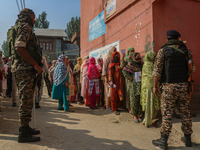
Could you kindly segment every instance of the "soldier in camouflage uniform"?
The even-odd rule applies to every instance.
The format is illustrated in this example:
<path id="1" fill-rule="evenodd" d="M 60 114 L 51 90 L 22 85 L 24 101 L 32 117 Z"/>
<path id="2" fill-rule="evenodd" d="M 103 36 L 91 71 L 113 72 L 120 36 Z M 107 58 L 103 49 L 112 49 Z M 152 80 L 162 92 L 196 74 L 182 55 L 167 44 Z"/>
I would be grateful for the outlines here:
<path id="1" fill-rule="evenodd" d="M 12 71 L 14 74 L 19 93 L 20 102 L 19 111 L 20 124 L 19 131 L 18 142 L 32 142 L 39 141 L 41 137 L 34 137 L 33 135 L 41 133 L 39 132 L 41 131 L 33 129 L 29 125 L 30 120 L 31 122 L 31 116 L 33 104 L 33 100 L 34 90 L 33 88 L 34 80 L 36 77 L 36 73 L 41 74 L 42 70 L 40 66 L 38 65 L 41 63 L 41 59 L 37 59 L 39 58 L 39 49 L 37 43 L 37 41 L 35 35 L 32 30 L 35 22 L 35 15 L 33 11 L 29 9 L 25 8 L 20 13 L 17 20 L 15 25 L 16 35 L 14 47 L 14 53 L 11 49 L 12 57 L 11 55 L 12 63 Z"/>
<path id="2" fill-rule="evenodd" d="M 167 149 L 168 147 L 167 141 L 172 127 L 172 119 L 174 110 L 177 106 L 180 111 L 180 115 L 182 120 L 182 130 L 184 134 L 184 142 L 187 147 L 191 147 L 191 140 L 192 128 L 191 113 L 189 109 L 189 94 L 188 71 L 188 63 L 191 62 L 193 66 L 193 72 L 195 69 L 192 54 L 190 50 L 188 50 L 186 46 L 179 38 L 181 36 L 180 33 L 174 30 L 170 30 L 166 32 L 168 41 L 158 52 L 154 66 L 153 77 L 154 75 L 154 94 L 158 97 L 159 92 L 158 85 L 159 80 L 161 83 L 161 105 L 162 119 L 161 134 L 161 138 L 156 140 L 152 141 L 153 145 L 162 149 Z"/>

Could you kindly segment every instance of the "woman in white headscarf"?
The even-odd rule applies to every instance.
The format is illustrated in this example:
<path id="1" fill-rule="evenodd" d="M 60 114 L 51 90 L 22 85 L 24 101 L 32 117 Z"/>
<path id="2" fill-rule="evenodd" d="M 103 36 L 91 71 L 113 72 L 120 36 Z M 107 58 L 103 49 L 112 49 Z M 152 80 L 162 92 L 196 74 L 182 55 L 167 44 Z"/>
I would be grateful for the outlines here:
<path id="1" fill-rule="evenodd" d="M 106 108 L 109 109 L 111 108 L 111 104 L 109 103 L 111 103 L 110 99 L 111 95 L 111 89 L 109 87 L 109 79 L 108 81 L 109 75 L 109 66 L 111 62 L 113 53 L 116 51 L 116 47 L 111 47 L 108 52 L 106 57 L 103 62 L 104 62 L 103 64 L 102 75 L 104 79 L 104 91 L 106 92 L 104 92 L 106 100 Z"/>
<path id="2" fill-rule="evenodd" d="M 89 56 L 87 56 L 84 58 L 84 62 L 81 67 L 82 82 L 81 95 L 84 99 L 85 97 L 85 106 L 89 106 L 90 105 L 90 101 L 88 91 L 89 86 L 88 88 L 88 83 L 89 81 L 87 76 L 89 64 Z"/>

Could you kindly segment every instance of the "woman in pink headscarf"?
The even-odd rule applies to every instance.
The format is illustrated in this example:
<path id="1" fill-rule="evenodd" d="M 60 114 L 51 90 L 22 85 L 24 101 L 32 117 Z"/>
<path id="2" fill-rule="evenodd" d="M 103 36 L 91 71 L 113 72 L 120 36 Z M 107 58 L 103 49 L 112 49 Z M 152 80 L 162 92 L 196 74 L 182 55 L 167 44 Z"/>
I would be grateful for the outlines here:
<path id="1" fill-rule="evenodd" d="M 97 64 L 97 69 L 98 69 L 100 74 L 99 81 L 100 79 L 99 83 L 100 89 L 100 94 L 98 104 L 99 105 L 104 108 L 105 108 L 104 103 L 105 105 L 104 100 L 104 84 L 102 78 L 102 73 L 103 63 L 103 59 L 102 58 L 98 58 L 97 60 L 98 66 Z"/>
<path id="2" fill-rule="evenodd" d="M 90 59 L 90 64 L 89 62 L 88 72 L 87 76 L 89 80 L 89 87 L 90 103 L 90 107 L 91 109 L 95 109 L 96 107 L 96 99 L 97 101 L 99 97 L 98 97 L 100 93 L 99 92 L 99 80 L 100 74 L 98 70 L 95 62 L 95 58 L 93 57 L 91 58 Z"/>

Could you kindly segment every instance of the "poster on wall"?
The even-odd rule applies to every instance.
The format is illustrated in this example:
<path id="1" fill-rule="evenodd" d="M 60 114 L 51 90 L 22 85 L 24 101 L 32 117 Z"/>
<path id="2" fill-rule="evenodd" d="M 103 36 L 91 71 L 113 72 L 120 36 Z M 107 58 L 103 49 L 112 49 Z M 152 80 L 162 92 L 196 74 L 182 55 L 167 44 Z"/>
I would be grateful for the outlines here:
<path id="1" fill-rule="evenodd" d="M 106 33 L 106 25 L 104 21 L 104 11 L 102 12 L 89 23 L 89 42 L 93 40 Z"/>
<path id="2" fill-rule="evenodd" d="M 116 12 L 116 0 L 109 0 L 107 1 L 106 12 L 106 18 L 108 18 Z"/>
<path id="3" fill-rule="evenodd" d="M 118 52 L 120 51 L 119 47 L 120 49 L 119 41 L 115 41 L 117 42 L 114 42 L 110 44 L 100 48 L 94 50 L 89 53 L 89 56 L 90 58 L 93 57 L 97 60 L 99 58 L 103 58 L 104 59 L 105 58 L 107 54 L 109 49 L 111 48 L 109 47 L 115 46 Z"/>

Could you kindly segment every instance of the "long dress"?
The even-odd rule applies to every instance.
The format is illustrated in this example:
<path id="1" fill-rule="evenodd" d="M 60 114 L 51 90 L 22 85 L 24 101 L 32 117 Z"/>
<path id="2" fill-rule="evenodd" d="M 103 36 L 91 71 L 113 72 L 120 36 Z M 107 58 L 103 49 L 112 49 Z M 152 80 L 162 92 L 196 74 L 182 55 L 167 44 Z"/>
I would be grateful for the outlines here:
<path id="1" fill-rule="evenodd" d="M 89 106 L 90 104 L 89 93 L 88 95 L 89 81 L 87 76 L 88 72 L 89 60 L 88 58 L 87 61 L 86 59 L 82 67 L 82 72 L 81 70 L 82 74 L 82 82 L 81 95 L 84 99 L 85 97 L 85 106 Z"/>
<path id="2" fill-rule="evenodd" d="M 153 71 L 153 67 L 155 56 L 156 54 L 152 51 L 151 51 L 147 53 L 146 54 L 144 58 L 144 63 L 142 71 L 142 80 L 141 95 L 141 99 L 140 101 L 142 106 L 142 110 L 145 111 L 145 117 L 143 121 L 143 124 L 147 127 L 151 126 L 154 122 L 158 111 L 160 108 L 160 102 L 158 98 L 157 99 L 153 93 L 153 74 L 152 76 Z"/>
<path id="3" fill-rule="evenodd" d="M 81 68 L 82 60 L 83 59 L 79 58 L 77 59 L 77 63 L 75 67 L 74 66 L 73 74 L 75 79 L 76 89 L 76 101 L 80 103 L 83 103 L 81 96 L 81 87 L 80 78 L 80 74 Z"/>
<path id="4" fill-rule="evenodd" d="M 127 81 L 128 79 L 129 81 L 129 86 L 127 88 L 129 92 L 130 100 L 130 104 L 131 114 L 134 116 L 142 115 L 142 109 L 140 104 L 141 86 L 141 81 L 136 81 L 136 79 L 135 72 L 139 72 L 141 71 L 141 67 L 133 67 L 136 65 L 131 63 L 132 64 L 129 64 L 125 67 L 124 67 L 123 71 L 122 71 Z M 132 80 L 129 79 L 133 78 L 132 79 Z"/>
<path id="5" fill-rule="evenodd" d="M 96 66 L 95 59 L 93 56 L 91 59 L 90 57 L 90 63 L 88 68 L 88 72 L 87 76 L 89 80 L 89 87 L 90 103 L 90 108 L 92 109 L 96 108 L 96 101 L 97 103 L 99 96 L 98 98 L 99 94 L 99 77 L 100 75 L 98 70 Z"/>
<path id="6" fill-rule="evenodd" d="M 102 58 L 98 58 L 97 61 L 98 63 L 97 68 L 99 71 L 100 75 L 99 80 L 100 94 L 99 99 L 98 106 L 100 106 L 104 107 L 105 106 L 104 97 L 104 85 L 102 75 L 103 61 L 103 59 Z"/>
<path id="7" fill-rule="evenodd" d="M 67 101 L 67 96 L 65 95 L 69 95 L 69 88 L 67 88 L 65 83 L 66 81 L 69 86 L 69 71 L 66 66 L 65 62 L 63 60 L 65 56 L 61 54 L 59 57 L 57 62 L 56 65 L 53 77 L 53 84 L 52 95 L 52 99 L 57 99 L 59 100 L 58 109 L 62 110 L 63 108 L 63 103 L 64 105 L 64 111 L 70 110 L 69 109 L 69 101 Z"/>
<path id="8" fill-rule="evenodd" d="M 68 65 L 69 73 L 69 95 L 67 99 L 70 100 L 71 100 L 71 97 L 74 96 L 75 92 L 74 94 L 74 79 L 72 70 L 70 66 L 71 65 Z"/>
<path id="9" fill-rule="evenodd" d="M 113 84 L 111 88 L 111 104 L 113 112 L 116 112 L 120 106 L 120 104 L 123 99 L 123 88 L 124 86 L 122 76 L 122 70 L 120 66 L 120 57 L 119 52 L 115 51 L 117 52 L 114 52 L 112 58 L 112 62 L 109 66 L 109 81 Z"/>
<path id="10" fill-rule="evenodd" d="M 68 82 L 69 85 L 69 73 L 66 78 L 62 83 L 57 86 L 56 86 L 54 82 L 53 84 L 52 95 L 52 99 L 58 99 L 59 101 L 58 108 L 61 109 L 63 108 L 63 104 L 64 105 L 64 109 L 65 111 L 69 110 L 69 101 L 67 99 L 66 95 L 68 95 L 70 94 L 66 92 L 69 91 L 69 88 L 66 87 L 65 82 Z"/>
<path id="11" fill-rule="evenodd" d="M 129 112 L 130 108 L 130 94 L 129 96 L 130 90 L 129 92 L 130 88 L 130 83 L 128 79 L 124 77 L 125 78 L 124 85 L 124 96 L 126 107 L 126 108 Z M 129 58 L 128 60 L 131 51 L 134 51 L 134 48 L 133 47 L 129 47 L 127 50 L 126 58 L 122 59 L 121 59 L 120 63 L 120 67 L 123 69 L 128 64 Z"/>

